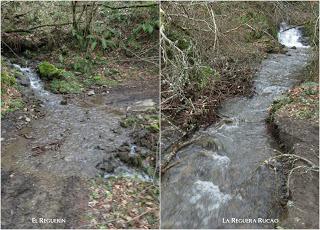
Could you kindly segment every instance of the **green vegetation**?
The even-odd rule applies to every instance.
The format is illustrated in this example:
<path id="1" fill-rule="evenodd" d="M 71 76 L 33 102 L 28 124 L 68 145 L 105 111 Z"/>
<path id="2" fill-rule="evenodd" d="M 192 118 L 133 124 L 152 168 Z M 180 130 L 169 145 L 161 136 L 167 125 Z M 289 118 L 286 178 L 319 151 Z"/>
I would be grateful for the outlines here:
<path id="1" fill-rule="evenodd" d="M 155 62 L 155 67 L 159 61 L 153 61 L 158 59 L 158 31 L 159 27 L 158 4 L 154 2 L 81 2 L 75 1 L 65 2 L 7 2 L 2 5 L 2 41 L 6 48 L 3 50 L 9 55 L 22 55 L 31 61 L 42 62 L 38 67 L 39 75 L 46 81 L 48 89 L 56 93 L 78 93 L 89 89 L 93 86 L 114 86 L 120 82 L 122 76 L 121 67 L 117 61 L 127 59 L 125 65 L 136 65 L 137 60 L 143 63 Z M 123 75 L 129 76 L 129 72 Z M 133 59 L 128 61 L 128 57 Z"/>
<path id="2" fill-rule="evenodd" d="M 78 93 L 82 91 L 82 85 L 80 85 L 77 81 L 73 80 L 63 80 L 55 79 L 50 82 L 50 90 L 55 93 L 60 93 L 64 94 L 69 93 Z"/>
<path id="3" fill-rule="evenodd" d="M 125 128 L 129 128 L 130 127 L 134 129 L 140 129 L 138 128 L 147 129 L 153 132 L 159 132 L 159 116 L 156 114 L 152 114 L 152 111 L 151 114 L 132 114 L 124 118 L 120 121 L 120 125 Z"/>
<path id="4" fill-rule="evenodd" d="M 39 73 L 41 77 L 48 81 L 49 87 L 50 90 L 55 93 L 60 93 L 64 94 L 73 93 L 78 93 L 82 92 L 85 87 L 90 87 L 94 85 L 97 86 L 104 86 L 102 85 L 113 86 L 119 83 L 115 80 L 109 79 L 102 75 L 88 76 L 83 74 L 92 72 L 91 68 L 92 68 L 91 64 L 87 64 L 90 62 L 78 62 L 74 64 L 74 72 L 58 68 L 54 65 L 47 62 L 41 62 L 38 66 Z M 77 71 L 81 73 L 76 75 Z M 106 73 L 109 74 L 109 72 Z"/>
<path id="5" fill-rule="evenodd" d="M 4 112 L 6 113 L 15 111 L 23 108 L 25 104 L 21 98 L 17 98 L 19 99 L 13 99 L 9 102 L 8 109 Z"/>
<path id="6" fill-rule="evenodd" d="M 52 64 L 49 63 L 45 61 L 45 62 L 40 63 L 38 66 L 39 73 L 41 78 L 47 79 L 48 80 L 52 80 L 56 78 L 61 78 L 63 75 L 64 70 L 60 69 L 59 69 Z"/>
<path id="7" fill-rule="evenodd" d="M 1 84 L 7 86 L 15 86 L 16 84 L 16 80 L 14 76 L 5 71 L 2 71 L 1 74 Z"/>
<path id="8" fill-rule="evenodd" d="M 299 86 L 289 91 L 286 95 L 279 99 L 274 102 L 270 110 L 270 116 L 269 121 L 274 121 L 275 116 L 279 115 L 291 117 L 297 119 L 307 120 L 309 121 L 318 122 L 319 112 L 319 84 L 315 82 L 305 82 Z"/>
<path id="9" fill-rule="evenodd" d="M 9 67 L 8 64 L 4 58 L 2 58 L 1 65 L 2 70 L 1 71 L 1 117 L 7 113 L 15 111 L 20 109 L 24 107 L 24 103 L 22 99 L 21 100 L 21 95 L 19 91 L 19 87 L 16 80 L 15 75 L 17 74 L 16 71 Z"/>

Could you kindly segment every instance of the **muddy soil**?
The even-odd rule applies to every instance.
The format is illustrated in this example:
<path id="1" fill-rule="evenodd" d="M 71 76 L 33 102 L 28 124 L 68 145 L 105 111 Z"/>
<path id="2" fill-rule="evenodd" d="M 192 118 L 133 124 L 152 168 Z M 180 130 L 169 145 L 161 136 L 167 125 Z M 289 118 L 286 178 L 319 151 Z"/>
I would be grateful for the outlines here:
<path id="1" fill-rule="evenodd" d="M 158 97 L 158 79 L 148 79 L 148 86 L 144 78 L 139 81 L 130 81 L 113 88 L 109 88 L 90 96 L 86 94 L 64 98 L 60 95 L 53 95 L 43 98 L 36 92 L 31 92 L 26 87 L 24 95 L 28 105 L 33 104 L 35 99 L 41 100 L 33 110 L 19 111 L 8 115 L 2 119 L 1 143 L 2 151 L 2 189 L 1 193 L 2 211 L 1 228 L 77 228 L 86 226 L 84 215 L 87 206 L 88 196 L 87 189 L 89 180 L 101 175 L 101 171 L 97 166 L 106 159 L 110 159 L 110 155 L 125 142 L 131 143 L 131 138 L 125 129 L 119 125 L 120 121 L 130 109 L 135 107 L 137 101 L 151 99 L 157 103 Z M 40 218 L 53 219 L 62 223 L 40 223 Z M 36 116 L 32 116 L 33 113 L 42 115 Z M 33 219 L 38 222 L 33 224 Z M 66 99 L 66 103 L 60 103 Z"/>
<path id="2" fill-rule="evenodd" d="M 308 160 L 311 162 L 309 163 L 299 161 L 293 164 L 291 168 L 288 169 L 287 174 L 290 178 L 288 186 L 290 195 L 286 205 L 287 209 L 279 225 L 284 228 L 295 229 L 319 229 L 319 171 L 317 171 L 317 167 L 319 167 L 319 123 L 310 122 L 305 120 L 300 120 L 288 117 L 284 112 L 275 114 L 273 125 L 274 127 L 273 133 L 285 150 L 286 151 Z"/>

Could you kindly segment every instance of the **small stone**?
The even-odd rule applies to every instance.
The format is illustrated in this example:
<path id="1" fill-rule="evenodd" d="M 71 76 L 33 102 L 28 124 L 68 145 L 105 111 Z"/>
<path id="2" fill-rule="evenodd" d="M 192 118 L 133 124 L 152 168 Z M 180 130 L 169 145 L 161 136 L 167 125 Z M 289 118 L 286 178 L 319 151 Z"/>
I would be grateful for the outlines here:
<path id="1" fill-rule="evenodd" d="M 30 118 L 26 117 L 25 116 L 25 120 L 28 122 L 32 121 L 31 120 Z"/>
<path id="2" fill-rule="evenodd" d="M 22 110 L 27 111 L 28 111 L 28 108 L 25 108 Z"/>
<path id="3" fill-rule="evenodd" d="M 94 90 L 89 90 L 91 91 L 88 91 L 87 95 L 90 96 L 95 95 L 95 94 Z"/>
<path id="4" fill-rule="evenodd" d="M 63 105 L 67 105 L 67 101 L 68 100 L 64 99 L 60 101 L 60 104 Z"/>
<path id="5" fill-rule="evenodd" d="M 297 49 L 296 46 L 292 46 L 291 49 Z"/>
<path id="6" fill-rule="evenodd" d="M 98 145 L 94 147 L 94 149 L 99 150 L 103 150 L 105 149 L 100 146 Z"/>

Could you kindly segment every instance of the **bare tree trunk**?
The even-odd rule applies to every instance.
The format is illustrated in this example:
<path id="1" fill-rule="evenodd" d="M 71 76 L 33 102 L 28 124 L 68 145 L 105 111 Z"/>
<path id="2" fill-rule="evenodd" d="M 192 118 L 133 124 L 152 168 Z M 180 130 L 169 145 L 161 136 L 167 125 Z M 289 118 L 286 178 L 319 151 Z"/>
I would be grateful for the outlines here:
<path id="1" fill-rule="evenodd" d="M 73 1 L 71 2 L 72 12 L 72 19 L 73 29 L 77 31 L 78 29 L 76 18 L 76 9 L 77 1 Z"/>
<path id="2" fill-rule="evenodd" d="M 90 12 L 89 10 L 89 15 L 87 17 L 85 29 L 84 34 L 85 36 L 90 34 L 92 20 L 98 7 L 97 5 L 96 7 L 96 2 L 93 2 L 91 6 L 92 7 Z"/>

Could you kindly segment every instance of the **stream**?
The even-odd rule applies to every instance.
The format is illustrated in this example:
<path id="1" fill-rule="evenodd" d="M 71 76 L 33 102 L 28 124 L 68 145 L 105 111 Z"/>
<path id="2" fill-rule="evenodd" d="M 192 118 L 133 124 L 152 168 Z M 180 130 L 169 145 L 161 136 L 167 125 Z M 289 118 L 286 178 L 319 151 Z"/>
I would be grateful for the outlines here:
<path id="1" fill-rule="evenodd" d="M 93 178 L 102 177 L 106 180 L 111 176 L 115 177 L 119 176 L 132 177 L 145 181 L 152 181 L 151 177 L 139 170 L 129 166 L 114 156 L 117 149 L 124 143 L 132 143 L 130 132 L 119 125 L 121 119 L 125 116 L 129 106 L 133 108 L 145 101 L 148 96 L 152 98 L 156 97 L 153 91 L 144 90 L 138 90 L 134 87 L 128 86 L 121 86 L 108 94 L 98 94 L 91 96 L 86 95 L 69 98 L 67 103 L 61 103 L 65 96 L 54 94 L 46 90 L 43 83 L 34 69 L 13 64 L 29 81 L 30 88 L 26 88 L 28 96 L 41 101 L 40 105 L 44 112 L 44 116 L 38 119 L 33 120 L 21 129 L 16 130 L 10 126 L 10 122 L 3 121 L 2 138 L 2 156 L 1 160 L 2 176 L 2 228 L 74 228 L 79 227 L 79 220 L 88 205 L 87 182 Z M 32 218 L 61 218 L 65 220 L 64 224 L 52 224 L 45 225 L 32 223 Z M 113 168 L 107 172 L 98 167 L 103 162 L 110 163 Z M 142 87 L 146 87 L 140 83 Z"/>
<path id="2" fill-rule="evenodd" d="M 162 178 L 161 197 L 161 228 L 275 228 L 282 211 L 283 191 L 284 181 L 281 164 L 271 158 L 279 154 L 276 143 L 267 128 L 265 121 L 268 115 L 268 109 L 272 102 L 297 83 L 302 78 L 299 74 L 305 67 L 309 60 L 310 52 L 307 45 L 302 41 L 301 31 L 295 28 L 287 30 L 288 26 L 283 23 L 278 34 L 279 41 L 290 49 L 286 54 L 273 54 L 261 62 L 261 66 L 254 79 L 255 95 L 250 98 L 240 97 L 231 99 L 223 103 L 219 112 L 223 118 L 219 123 L 197 133 L 192 144 L 180 150 L 176 156 L 177 165 L 168 170 Z"/>

